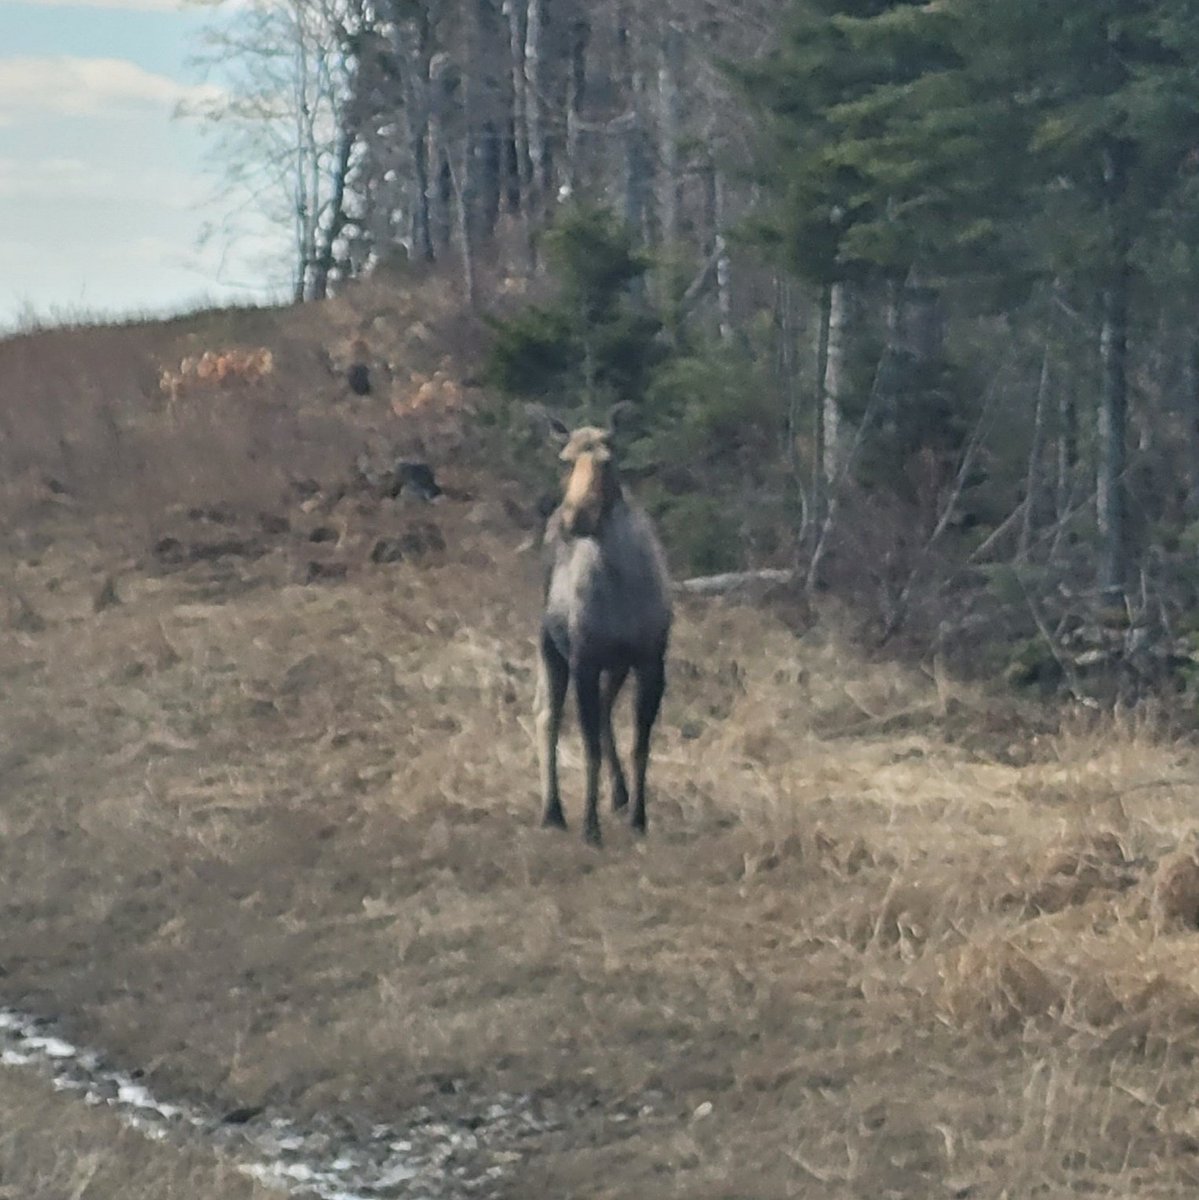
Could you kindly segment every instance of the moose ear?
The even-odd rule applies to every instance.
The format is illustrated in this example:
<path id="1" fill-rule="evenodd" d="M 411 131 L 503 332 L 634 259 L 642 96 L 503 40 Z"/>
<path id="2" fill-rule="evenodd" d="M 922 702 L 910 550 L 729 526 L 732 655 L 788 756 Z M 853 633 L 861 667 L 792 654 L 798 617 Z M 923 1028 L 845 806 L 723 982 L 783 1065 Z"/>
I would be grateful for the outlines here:
<path id="1" fill-rule="evenodd" d="M 628 425 L 630 418 L 634 415 L 636 406 L 630 401 L 626 400 L 618 402 L 610 411 L 608 422 L 609 433 L 616 433 L 624 426 Z"/>
<path id="2" fill-rule="evenodd" d="M 539 403 L 527 403 L 524 408 L 534 427 L 541 426 L 553 444 L 564 445 L 569 439 L 571 431 L 568 426 Z"/>

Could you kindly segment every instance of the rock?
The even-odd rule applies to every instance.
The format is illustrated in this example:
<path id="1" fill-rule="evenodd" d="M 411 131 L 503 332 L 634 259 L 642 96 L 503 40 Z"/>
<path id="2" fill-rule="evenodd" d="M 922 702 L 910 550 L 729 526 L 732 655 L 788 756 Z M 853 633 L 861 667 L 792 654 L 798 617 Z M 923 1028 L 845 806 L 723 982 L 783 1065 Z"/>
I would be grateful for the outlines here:
<path id="1" fill-rule="evenodd" d="M 340 535 L 336 529 L 330 526 L 318 526 L 309 533 L 308 540 L 314 543 L 336 543 L 339 539 Z"/>
<path id="2" fill-rule="evenodd" d="M 221 1119 L 222 1123 L 228 1125 L 245 1125 L 264 1111 L 262 1106 L 247 1105 L 235 1108 L 224 1114 Z"/>
<path id="3" fill-rule="evenodd" d="M 157 541 L 153 547 L 153 554 L 165 563 L 172 564 L 182 563 L 186 557 L 183 545 L 177 538 L 166 536 Z"/>
<path id="4" fill-rule="evenodd" d="M 46 622 L 24 595 L 14 589 L 10 594 L 8 625 L 14 630 L 27 633 L 35 633 L 43 631 L 46 627 Z"/>
<path id="5" fill-rule="evenodd" d="M 377 564 L 390 564 L 402 561 L 405 557 L 403 549 L 398 540 L 393 538 L 385 538 L 377 541 L 372 549 L 370 556 L 371 561 Z"/>
<path id="6" fill-rule="evenodd" d="M 355 395 L 362 396 L 370 395 L 371 385 L 369 367 L 363 363 L 354 363 L 347 369 L 346 376 L 347 383 L 350 389 Z"/>
<path id="7" fill-rule="evenodd" d="M 235 519 L 234 514 L 226 508 L 215 507 L 193 507 L 187 510 L 188 519 L 197 522 L 203 522 L 222 525 L 228 525 L 233 523 Z"/>
<path id="8" fill-rule="evenodd" d="M 275 514 L 264 513 L 259 516 L 259 522 L 263 532 L 269 535 L 281 535 L 290 531 L 291 525 L 287 517 Z"/>
<path id="9" fill-rule="evenodd" d="M 293 479 L 290 486 L 295 493 L 303 498 L 310 498 L 317 495 L 320 490 L 320 486 L 318 482 L 310 478 Z"/>
<path id="10" fill-rule="evenodd" d="M 93 611 L 99 613 L 108 608 L 118 605 L 120 601 L 116 588 L 114 575 L 108 574 L 104 578 L 93 598 Z"/>
<path id="11" fill-rule="evenodd" d="M 423 524 L 407 529 L 397 540 L 399 545 L 406 555 L 417 557 L 427 553 L 444 551 L 446 547 L 444 536 L 436 526 L 429 524 Z"/>
<path id="12" fill-rule="evenodd" d="M 176 538 L 167 535 L 154 544 L 153 553 L 164 564 L 176 566 L 191 562 L 210 562 L 226 557 L 258 558 L 266 553 L 266 547 L 256 539 L 227 538 L 212 542 L 201 542 L 185 545 Z"/>
<path id="13" fill-rule="evenodd" d="M 187 557 L 194 562 L 209 562 L 225 557 L 237 557 L 254 558 L 261 557 L 265 552 L 265 547 L 257 541 L 250 539 L 230 538 L 215 542 L 194 544 L 187 550 Z"/>
<path id="14" fill-rule="evenodd" d="M 320 582 L 331 582 L 345 580 L 348 568 L 346 563 L 309 561 L 306 566 L 304 574 L 304 583 L 309 584 Z"/>
<path id="15" fill-rule="evenodd" d="M 399 496 L 401 492 L 428 502 L 432 501 L 442 494 L 442 489 L 435 479 L 433 471 L 426 463 L 400 460 L 396 464 L 393 472 L 392 497 Z"/>
<path id="16" fill-rule="evenodd" d="M 371 550 L 371 561 L 382 564 L 399 562 L 409 558 L 418 558 L 429 553 L 445 551 L 446 541 L 440 529 L 431 523 L 424 523 L 411 527 L 395 537 L 379 539 Z"/>
<path id="17" fill-rule="evenodd" d="M 280 682 L 280 692 L 285 695 L 296 695 L 311 691 L 319 687 L 326 678 L 329 668 L 325 660 L 315 654 L 308 654 L 290 665 Z"/>

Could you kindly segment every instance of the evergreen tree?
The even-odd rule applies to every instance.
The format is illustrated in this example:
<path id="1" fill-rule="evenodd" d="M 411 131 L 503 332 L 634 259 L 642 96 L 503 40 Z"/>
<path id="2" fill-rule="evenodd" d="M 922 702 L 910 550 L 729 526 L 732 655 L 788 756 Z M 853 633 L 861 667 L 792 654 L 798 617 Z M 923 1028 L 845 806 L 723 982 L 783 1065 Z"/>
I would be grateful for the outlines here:
<path id="1" fill-rule="evenodd" d="M 560 289 L 554 304 L 530 307 L 512 320 L 492 322 L 497 334 L 489 353 L 488 377 L 509 395 L 532 397 L 567 407 L 587 407 L 597 414 L 616 400 L 642 400 L 654 365 L 662 358 L 663 348 L 658 336 L 660 322 L 634 296 L 635 287 L 649 267 L 649 258 L 634 249 L 632 232 L 604 208 L 580 206 L 563 212 L 545 239 L 547 257 Z"/>
<path id="2" fill-rule="evenodd" d="M 1098 576 L 1102 587 L 1118 588 L 1128 569 L 1123 483 L 1126 467 L 1127 351 L 1138 264 L 1161 254 L 1161 237 L 1169 237 L 1180 262 L 1181 189 L 1195 187 L 1188 177 L 1199 140 L 1199 78 L 1191 68 L 1199 43 L 1199 7 L 1188 0 L 1105 0 L 1081 8 L 1068 0 L 1020 0 L 1000 6 L 965 0 L 918 4 L 879 0 L 796 0 L 786 38 L 764 65 L 740 73 L 748 94 L 769 116 L 769 138 L 761 175 L 775 202 L 762 234 L 781 248 L 799 276 L 824 287 L 839 279 L 876 273 L 896 279 L 915 269 L 922 279 L 968 278 L 978 294 L 1011 303 L 1036 276 L 1063 281 L 1075 294 L 1096 295 L 1101 373 L 1096 428 L 1096 477 L 1101 548 Z"/>
<path id="3" fill-rule="evenodd" d="M 766 121 L 755 169 L 773 202 L 755 230 L 760 241 L 782 253 L 796 275 L 817 289 L 821 297 L 814 424 L 816 509 L 822 482 L 836 477 L 844 460 L 842 417 L 861 416 L 870 390 L 905 409 L 886 423 L 900 437 L 894 446 L 941 442 L 960 431 L 960 423 L 947 410 L 938 338 L 904 339 L 905 310 L 928 315 L 934 328 L 942 279 L 965 270 L 1011 278 L 1014 254 L 1004 242 L 1013 227 L 995 198 L 1000 180 L 1011 197 L 1018 138 L 1008 107 L 976 102 L 958 41 L 960 17 L 948 8 L 893 0 L 796 0 L 779 48 L 762 63 L 732 70 Z M 846 292 L 869 287 L 885 302 L 887 370 L 859 372 L 856 402 L 849 363 L 853 307 Z M 874 462 L 895 458 L 889 449 L 879 446 Z"/>
<path id="4" fill-rule="evenodd" d="M 1019 0 L 1002 6 L 963 4 L 979 94 L 1011 99 L 1025 116 L 1029 170 L 1038 194 L 1043 269 L 1084 294 L 1097 294 L 1101 380 L 1097 410 L 1096 492 L 1101 549 L 1098 577 L 1103 589 L 1117 590 L 1128 574 L 1125 495 L 1129 329 L 1139 261 L 1153 255 L 1163 212 L 1171 208 L 1199 135 L 1199 79 L 1192 70 L 1199 29 L 1199 7 L 1188 0 L 1104 0 L 1081 7 L 1066 0 Z"/>

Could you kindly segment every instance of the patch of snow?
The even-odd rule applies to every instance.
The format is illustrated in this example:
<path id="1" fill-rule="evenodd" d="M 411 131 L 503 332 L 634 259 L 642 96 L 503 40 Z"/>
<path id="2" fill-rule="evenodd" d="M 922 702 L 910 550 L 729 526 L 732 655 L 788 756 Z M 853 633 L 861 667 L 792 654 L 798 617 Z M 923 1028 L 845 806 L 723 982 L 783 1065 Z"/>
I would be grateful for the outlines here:
<path id="1" fill-rule="evenodd" d="M 110 1106 L 127 1126 L 154 1141 L 202 1136 L 219 1142 L 238 1162 L 238 1171 L 274 1188 L 317 1196 L 322 1200 L 369 1200 L 385 1195 L 403 1196 L 407 1200 L 450 1200 L 487 1189 L 506 1172 L 496 1164 L 520 1159 L 493 1143 L 523 1135 L 528 1127 L 547 1127 L 527 1110 L 532 1098 L 503 1096 L 480 1110 L 472 1133 L 438 1119 L 427 1107 L 411 1111 L 403 1128 L 375 1123 L 366 1134 L 355 1135 L 345 1121 L 318 1116 L 308 1129 L 281 1115 L 242 1127 L 228 1124 L 214 1111 L 186 1104 L 165 1103 L 127 1073 L 104 1068 L 102 1056 L 45 1031 L 48 1023 L 9 1009 L 0 1009 L 0 1065 L 39 1070 L 57 1091 L 79 1091 L 88 1106 Z M 444 1164 L 457 1152 L 485 1147 L 492 1142 L 489 1165 L 472 1168 L 460 1161 L 450 1173 Z"/>
<path id="2" fill-rule="evenodd" d="M 27 1047 L 33 1051 L 38 1051 L 53 1059 L 75 1058 L 78 1056 L 78 1052 L 74 1046 L 64 1040 L 53 1037 L 27 1036 L 24 1040 Z"/>

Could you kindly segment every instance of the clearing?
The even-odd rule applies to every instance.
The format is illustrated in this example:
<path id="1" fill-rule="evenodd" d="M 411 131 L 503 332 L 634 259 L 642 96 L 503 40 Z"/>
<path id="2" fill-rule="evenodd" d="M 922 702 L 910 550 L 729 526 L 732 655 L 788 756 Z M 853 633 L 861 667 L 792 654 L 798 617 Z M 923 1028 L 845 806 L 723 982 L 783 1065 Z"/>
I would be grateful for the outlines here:
<path id="1" fill-rule="evenodd" d="M 208 325 L 82 332 L 77 355 L 115 412 L 108 431 L 71 424 L 74 459 L 144 463 L 123 479 L 137 506 L 70 478 L 66 460 L 13 475 L 0 641 L 0 874 L 5 880 L 0 1005 L 46 1017 L 166 1098 L 249 1115 L 404 1127 L 416 1110 L 470 1131 L 447 1166 L 495 1197 L 1184 1197 L 1199 1185 L 1199 1125 L 1192 1094 L 1199 1035 L 1199 869 L 1191 856 L 1198 766 L 1194 749 L 1132 722 L 1054 721 L 929 673 L 863 660 L 823 626 L 800 628 L 784 604 L 682 603 L 651 774 L 649 838 L 638 842 L 606 811 L 602 852 L 580 843 L 580 750 L 573 726 L 562 737 L 568 835 L 539 830 L 531 715 L 538 586 L 534 500 L 446 436 L 421 440 L 449 494 L 433 506 L 335 487 L 357 433 L 389 429 L 383 408 L 344 415 L 348 400 L 311 384 L 311 333 L 280 316 L 260 334 L 286 364 L 290 345 L 309 355 L 263 400 L 271 419 L 239 417 L 266 448 L 292 447 L 316 483 L 289 492 L 238 461 L 229 421 L 140 413 L 151 403 L 154 353 Z M 116 1119 L 16 1066 L 0 1075 L 0 1196 L 265 1196 L 216 1151 L 114 1131 Z M 24 393 L 51 351 L 27 343 L 0 356 L 0 382 Z M 182 501 L 162 500 L 163 478 L 200 447 L 236 487 L 180 474 Z M 491 1134 L 481 1116 L 501 1102 L 537 1113 L 533 1126 Z M 371 561 L 381 539 L 396 539 L 399 562 Z M 419 1180 L 379 1194 L 419 1195 Z"/>

